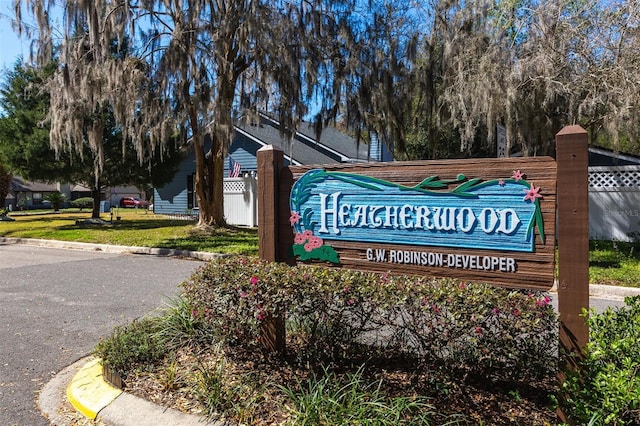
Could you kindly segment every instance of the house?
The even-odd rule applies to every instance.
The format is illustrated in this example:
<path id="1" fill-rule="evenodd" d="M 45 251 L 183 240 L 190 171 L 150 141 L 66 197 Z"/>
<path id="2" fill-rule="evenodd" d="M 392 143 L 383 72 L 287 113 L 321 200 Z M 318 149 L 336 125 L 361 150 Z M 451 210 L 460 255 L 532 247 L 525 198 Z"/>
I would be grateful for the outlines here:
<path id="1" fill-rule="evenodd" d="M 622 241 L 637 241 L 640 236 L 640 157 L 630 154 L 613 151 L 598 147 L 589 147 L 589 227 L 590 239 L 600 239 Z"/>
<path id="2" fill-rule="evenodd" d="M 18 176 L 14 176 L 10 184 L 10 191 L 5 200 L 4 207 L 10 210 L 28 210 L 44 208 L 50 208 L 51 206 L 47 199 L 48 194 L 59 192 L 64 195 L 67 202 L 83 197 L 92 197 L 90 188 L 78 184 L 60 183 L 49 183 L 34 181 L 28 181 Z M 135 187 L 125 186 L 114 188 L 107 188 L 102 194 L 102 199 L 110 202 L 111 205 L 116 205 L 120 199 L 125 196 L 132 196 L 144 198 L 144 192 Z"/>
<path id="3" fill-rule="evenodd" d="M 257 170 L 257 151 L 264 146 L 277 145 L 283 149 L 286 164 L 299 165 L 346 163 L 376 161 L 393 161 L 393 156 L 388 147 L 374 138 L 372 143 L 359 142 L 334 128 L 327 128 L 322 131 L 320 139 L 316 139 L 313 127 L 310 123 L 302 123 L 291 142 L 281 136 L 278 122 L 263 113 L 257 123 L 236 124 L 235 133 L 225 164 L 225 176 L 254 175 Z M 195 156 L 192 152 L 181 165 L 173 181 L 162 187 L 154 189 L 154 212 L 160 214 L 180 214 L 191 213 L 193 209 L 197 209 L 197 200 L 193 190 L 195 171 Z M 234 221 L 225 201 L 225 215 L 229 224 L 241 224 Z M 242 185 L 238 183 L 229 186 Z"/>

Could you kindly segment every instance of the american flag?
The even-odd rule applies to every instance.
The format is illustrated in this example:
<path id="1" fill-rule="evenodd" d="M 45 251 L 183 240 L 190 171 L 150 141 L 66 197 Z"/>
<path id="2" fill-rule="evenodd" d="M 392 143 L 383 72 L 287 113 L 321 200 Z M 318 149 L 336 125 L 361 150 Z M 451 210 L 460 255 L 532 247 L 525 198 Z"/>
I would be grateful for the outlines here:
<path id="1" fill-rule="evenodd" d="M 229 177 L 232 178 L 236 178 L 240 176 L 241 169 L 241 165 L 240 163 L 235 161 L 230 157 L 229 158 Z"/>

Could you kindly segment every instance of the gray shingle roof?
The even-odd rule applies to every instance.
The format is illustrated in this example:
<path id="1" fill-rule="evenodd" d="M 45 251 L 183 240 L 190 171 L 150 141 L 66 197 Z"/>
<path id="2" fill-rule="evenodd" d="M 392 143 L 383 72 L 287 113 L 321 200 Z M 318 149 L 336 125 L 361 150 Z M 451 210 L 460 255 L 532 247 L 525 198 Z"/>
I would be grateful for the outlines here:
<path id="1" fill-rule="evenodd" d="M 357 144 L 356 140 L 344 134 L 333 128 L 325 128 L 321 135 L 320 142 L 316 140 L 312 125 L 305 122 L 301 124 L 297 134 L 293 139 L 291 148 L 288 140 L 279 133 L 278 123 L 263 116 L 258 124 L 239 123 L 237 127 L 267 145 L 277 145 L 281 147 L 286 155 L 292 154 L 293 160 L 301 164 L 309 165 L 314 164 L 327 164 L 344 162 L 367 161 L 367 146 L 363 143 Z"/>

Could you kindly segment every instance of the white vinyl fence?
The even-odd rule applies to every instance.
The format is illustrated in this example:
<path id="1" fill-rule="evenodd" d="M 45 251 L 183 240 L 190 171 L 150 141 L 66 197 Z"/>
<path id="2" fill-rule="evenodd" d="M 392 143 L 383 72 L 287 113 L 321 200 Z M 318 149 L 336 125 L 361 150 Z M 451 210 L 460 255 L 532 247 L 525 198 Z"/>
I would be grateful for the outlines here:
<path id="1" fill-rule="evenodd" d="M 257 226 L 257 180 L 255 176 L 247 176 L 236 178 L 224 178 L 224 202 L 225 218 L 228 224 L 253 227 Z"/>
<path id="2" fill-rule="evenodd" d="M 591 239 L 602 239 L 624 241 L 630 241 L 637 240 L 640 236 L 640 166 L 615 166 L 611 167 L 589 167 L 589 230 Z"/>

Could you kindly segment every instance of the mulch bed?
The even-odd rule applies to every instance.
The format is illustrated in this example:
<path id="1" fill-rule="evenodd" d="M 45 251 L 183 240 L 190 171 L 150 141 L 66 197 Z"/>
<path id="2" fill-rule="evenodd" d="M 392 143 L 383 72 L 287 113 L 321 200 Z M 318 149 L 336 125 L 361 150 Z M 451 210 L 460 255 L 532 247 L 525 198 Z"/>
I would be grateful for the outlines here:
<path id="1" fill-rule="evenodd" d="M 363 371 L 372 383 L 382 379 L 384 394 L 409 396 L 420 395 L 428 397 L 432 409 L 441 421 L 459 419 L 459 425 L 550 425 L 558 423 L 556 413 L 552 406 L 552 396 L 557 394 L 558 388 L 556 377 L 522 383 L 481 378 L 460 377 L 452 378 L 442 374 L 416 374 L 409 365 L 401 361 L 391 364 L 387 361 L 382 364 L 369 363 Z M 310 369 L 300 367 L 295 363 L 277 362 L 256 358 L 254 354 L 236 354 L 232 357 L 225 355 L 223 372 L 227 382 L 236 389 L 244 389 L 249 391 L 237 391 L 238 395 L 228 395 L 229 399 L 253 398 L 250 413 L 244 423 L 256 425 L 280 425 L 290 416 L 285 407 L 283 393 L 274 386 L 262 387 L 257 397 L 251 394 L 250 388 L 258 388 L 267 383 L 293 387 L 303 383 L 313 374 Z M 125 379 L 125 391 L 146 399 L 157 404 L 193 414 L 205 415 L 208 411 L 194 389 L 198 374 L 204 368 L 214 368 L 221 360 L 220 354 L 214 351 L 196 351 L 183 347 L 170 358 L 159 364 L 150 372 L 138 373 Z M 432 424 L 440 424 L 435 418 Z"/>

